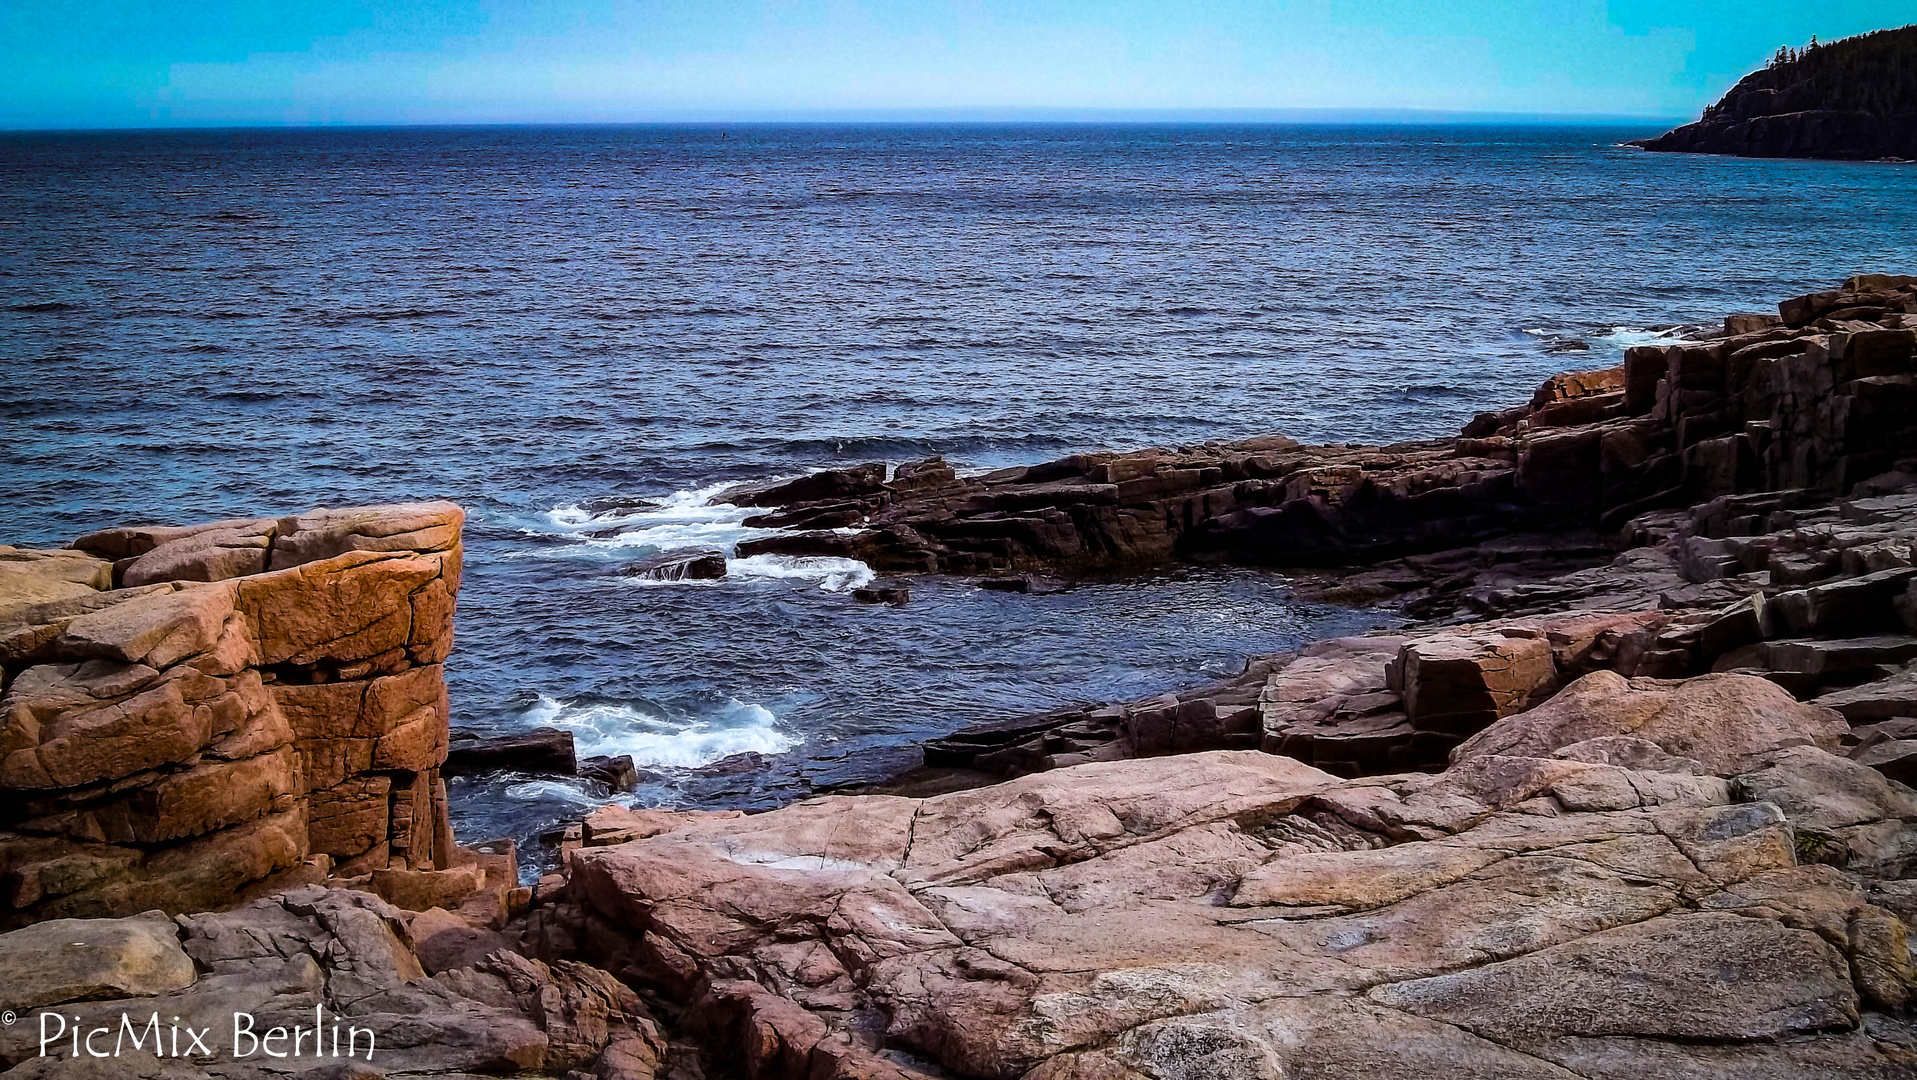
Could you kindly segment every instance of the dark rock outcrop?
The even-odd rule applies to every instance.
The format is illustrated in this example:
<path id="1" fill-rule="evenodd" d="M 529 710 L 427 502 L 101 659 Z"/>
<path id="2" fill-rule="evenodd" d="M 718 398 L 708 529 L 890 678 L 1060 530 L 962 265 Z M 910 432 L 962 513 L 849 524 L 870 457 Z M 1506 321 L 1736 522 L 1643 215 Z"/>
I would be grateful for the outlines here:
<path id="1" fill-rule="evenodd" d="M 1657 137 L 1634 142 L 1647 150 L 1723 154 L 1752 157 L 1854 159 L 1917 159 L 1917 25 L 1811 46 L 1798 52 L 1783 49 L 1768 66 L 1745 77 L 1697 121 Z"/>
<path id="2" fill-rule="evenodd" d="M 1646 511 L 1765 491 L 1837 496 L 1917 453 L 1917 277 L 1862 275 L 1832 291 L 1786 300 L 1775 317 L 1734 316 L 1710 338 L 1630 349 L 1621 368 L 1561 375 L 1546 382 L 1527 405 L 1479 417 L 1460 437 L 1383 446 L 1307 445 L 1273 437 L 1162 450 L 1077 455 L 1045 464 L 961 478 L 938 462 L 905 467 L 887 484 L 872 466 L 753 494 L 757 504 L 783 498 L 774 517 L 791 531 L 741 544 L 739 551 L 860 558 L 878 570 L 965 573 L 1113 571 L 1191 559 L 1287 566 L 1351 566 L 1499 541 L 1518 533 L 1549 533 L 1556 558 L 1596 544 L 1565 540 L 1580 528 L 1610 533 Z"/>
<path id="3" fill-rule="evenodd" d="M 553 774 L 571 776 L 579 773 L 573 731 L 548 727 L 540 727 L 508 735 L 482 736 L 474 732 L 458 731 L 452 733 L 442 772 L 448 776 L 506 771 Z"/>

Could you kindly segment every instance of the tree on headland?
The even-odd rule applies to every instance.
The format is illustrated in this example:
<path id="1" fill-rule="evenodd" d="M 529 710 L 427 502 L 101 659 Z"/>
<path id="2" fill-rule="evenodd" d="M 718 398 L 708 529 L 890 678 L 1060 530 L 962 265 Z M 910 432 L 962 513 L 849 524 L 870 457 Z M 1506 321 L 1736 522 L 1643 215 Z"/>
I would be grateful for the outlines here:
<path id="1" fill-rule="evenodd" d="M 1917 114 L 1917 25 L 1879 31 L 1831 42 L 1820 42 L 1814 35 L 1801 50 L 1782 46 L 1765 67 L 1745 77 L 1719 102 L 1704 110 L 1704 120 L 1813 111 L 1859 112 L 1882 116 Z"/>
<path id="2" fill-rule="evenodd" d="M 1763 67 L 1742 78 L 1723 98 L 1706 108 L 1699 120 L 1653 138 L 1632 141 L 1649 150 L 1754 156 L 1917 161 L 1917 24 L 1826 42 L 1813 36 L 1803 48 L 1781 47 Z"/>

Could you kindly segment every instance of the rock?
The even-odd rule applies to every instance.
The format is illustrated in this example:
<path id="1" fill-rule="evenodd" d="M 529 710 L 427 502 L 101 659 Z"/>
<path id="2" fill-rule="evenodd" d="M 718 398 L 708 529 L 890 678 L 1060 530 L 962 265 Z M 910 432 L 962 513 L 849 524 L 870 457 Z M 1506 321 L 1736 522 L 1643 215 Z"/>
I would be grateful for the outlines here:
<path id="1" fill-rule="evenodd" d="M 630 755 L 591 757 L 579 760 L 577 776 L 605 785 L 608 790 L 617 793 L 629 791 L 638 785 L 640 775 Z"/>
<path id="2" fill-rule="evenodd" d="M 292 519 L 228 521 L 186 528 L 143 527 L 94 533 L 78 542 L 94 554 L 61 552 L 0 558 L 0 585 L 11 579 L 24 606 L 0 603 L 0 685 L 0 872 L 0 927 L 62 917 L 117 916 L 154 908 L 177 912 L 229 903 L 251 889 L 316 879 L 334 864 L 355 873 L 388 865 L 432 869 L 450 844 L 438 767 L 446 745 L 448 706 L 439 661 L 449 651 L 462 514 L 448 503 L 317 512 Z M 67 585 L 54 600 L 9 565 Z M 115 574 L 133 587 L 113 588 Z"/>
<path id="3" fill-rule="evenodd" d="M 909 601 L 910 593 L 906 586 L 888 586 L 886 587 L 856 588 L 852 590 L 853 598 L 862 603 L 902 606 Z"/>
<path id="4" fill-rule="evenodd" d="M 848 469 L 827 470 L 785 483 L 756 489 L 748 487 L 730 489 L 720 497 L 734 505 L 764 507 L 847 498 L 874 494 L 882 490 L 886 473 L 886 465 L 880 462 L 856 466 Z"/>
<path id="5" fill-rule="evenodd" d="M 1890 779 L 1908 786 L 1917 785 L 1917 739 L 1884 740 L 1859 749 L 1853 756 L 1854 760 L 1878 771 Z"/>
<path id="6" fill-rule="evenodd" d="M 486 873 L 476 863 L 439 870 L 406 870 L 382 869 L 371 872 L 370 890 L 397 908 L 414 911 L 424 911 L 434 908 L 454 908 L 486 886 L 488 881 Z"/>
<path id="7" fill-rule="evenodd" d="M 492 953 L 510 949 L 510 943 L 503 935 L 483 926 L 477 927 L 442 908 L 431 907 L 413 916 L 408 923 L 408 931 L 423 971 L 430 975 L 460 968 L 472 968 L 484 962 Z"/>
<path id="8" fill-rule="evenodd" d="M 1016 593 L 1030 593 L 1032 589 L 1032 580 L 1026 576 L 1001 576 L 981 578 L 976 582 L 979 588 L 989 591 Z"/>
<path id="9" fill-rule="evenodd" d="M 0 545 L 0 618 L 27 608 L 85 597 L 112 588 L 112 565 L 83 551 L 58 550 L 50 551 L 23 550 Z"/>
<path id="10" fill-rule="evenodd" d="M 578 772 L 573 733 L 569 730 L 541 727 L 510 735 L 498 736 L 481 736 L 471 732 L 453 732 L 443 768 L 444 775 L 452 776 L 501 771 L 574 775 Z"/>
<path id="11" fill-rule="evenodd" d="M 1454 763 L 1485 755 L 1547 756 L 1563 748 L 1598 737 L 1626 735 L 1652 742 L 1667 753 L 1696 760 L 1713 775 L 1730 776 L 1756 767 L 1777 751 L 1790 746 L 1815 746 L 1834 751 L 1847 725 L 1832 711 L 1797 702 L 1773 683 L 1749 676 L 1729 674 L 1709 675 L 1679 682 L 1628 678 L 1600 670 L 1577 680 L 1541 707 L 1503 719 L 1465 742 L 1453 754 Z"/>
<path id="12" fill-rule="evenodd" d="M 130 559 L 119 571 L 121 583 L 128 587 L 171 581 L 197 581 L 208 582 L 263 573 L 268 569 L 269 553 L 274 541 L 274 522 L 263 520 L 243 523 L 231 528 L 204 529 L 160 543 L 144 553 Z"/>
<path id="13" fill-rule="evenodd" d="M 1917 665 L 1907 665 L 1888 677 L 1828 693 L 1815 698 L 1811 704 L 1836 710 L 1855 726 L 1900 717 L 1917 717 Z M 1877 662 L 1877 657 L 1872 656 L 1870 661 Z"/>
<path id="14" fill-rule="evenodd" d="M 1767 642 L 1763 648 L 1763 664 L 1770 671 L 1804 676 L 1811 684 L 1834 681 L 1856 673 L 1871 671 L 1881 665 L 1898 664 L 1917 657 L 1917 640 L 1889 635 L 1833 640 L 1800 640 Z"/>
<path id="15" fill-rule="evenodd" d="M 1026 1077 L 1374 1075 L 1558 1076 L 1597 1053 L 1651 1075 L 1897 1075 L 1900 1050 L 1867 1033 L 1870 1011 L 1902 985 L 1894 914 L 1868 905 L 1851 871 L 1797 865 L 1792 824 L 1774 802 L 1731 803 L 1723 780 L 1580 760 L 1478 756 L 1439 775 L 1339 779 L 1268 754 L 1213 752 L 1079 765 L 936 798 L 828 797 L 728 822 L 675 820 L 647 838 L 607 817 L 609 840 L 575 854 L 567 894 L 580 912 L 541 925 L 540 936 L 614 927 L 642 976 L 688 1004 L 706 1034 L 764 1076 L 805 1076 L 822 1059 L 841 1075 L 892 1075 L 903 1055 L 958 1074 Z M 1583 740 L 1582 756 L 1678 763 L 1652 740 L 1614 734 Z M 1813 773 L 1821 751 L 1801 746 L 1778 760 L 1799 779 L 1767 781 L 1779 795 L 1858 782 Z M 856 1014 L 886 1017 L 884 1028 L 847 1025 Z"/>
<path id="16" fill-rule="evenodd" d="M 1748 798 L 1777 805 L 1797 829 L 1836 835 L 1848 827 L 1890 820 L 1917 820 L 1917 793 L 1862 764 L 1807 746 L 1782 749 L 1766 767 L 1737 777 L 1737 782 Z"/>
<path id="17" fill-rule="evenodd" d="M 586 846 L 606 846 L 659 835 L 703 824 L 742 818 L 744 814 L 737 810 L 715 811 L 679 811 L 648 809 L 632 809 L 614 804 L 600 807 L 586 816 L 583 822 L 583 841 Z"/>
<path id="18" fill-rule="evenodd" d="M 932 490 L 954 485 L 957 479 L 955 470 L 943 461 L 942 456 L 936 456 L 916 462 L 909 462 L 899 465 L 887 487 L 894 491 L 915 491 Z"/>
<path id="19" fill-rule="evenodd" d="M 1406 642 L 1387 673 L 1387 685 L 1403 695 L 1406 714 L 1414 728 L 1456 735 L 1474 734 L 1494 721 L 1526 708 L 1534 696 L 1555 684 L 1555 669 L 1549 644 L 1541 639 L 1512 638 L 1491 633 L 1476 635 L 1440 635 Z"/>
<path id="20" fill-rule="evenodd" d="M 1369 991 L 1370 1000 L 1469 1030 L 1497 1042 L 1553 1057 L 1553 1041 L 1569 1038 L 1646 1037 L 1676 1042 L 1749 1042 L 1854 1027 L 1859 1007 L 1842 954 L 1812 933 L 1729 914 L 1696 913 L 1664 916 L 1474 970 L 1387 985 Z"/>
<path id="21" fill-rule="evenodd" d="M 1777 620 L 1797 634 L 1841 634 L 1858 636 L 1873 631 L 1900 628 L 1900 621 L 1893 602 L 1917 576 L 1917 567 L 1904 566 L 1866 574 L 1779 595 L 1774 602 Z"/>
<path id="22" fill-rule="evenodd" d="M 123 997 L 150 997 L 174 992 L 192 984 L 196 977 L 192 960 L 180 948 L 177 929 L 165 914 L 156 911 L 116 920 L 58 919 L 0 934 L 0 966 L 6 971 L 7 1003 L 17 1012 L 61 1003 Z"/>
<path id="23" fill-rule="evenodd" d="M 65 1041 L 42 1057 L 36 1023 L 0 1028 L 0 1066 L 35 1077 L 214 1075 L 244 1080 L 292 1074 L 330 1077 L 372 1069 L 382 1074 L 456 1076 L 479 1074 L 562 1076 L 570 1070 L 650 1080 L 667 1067 L 667 1047 L 638 997 L 606 973 L 575 962 L 541 963 L 500 947 L 480 954 L 479 947 L 504 942 L 481 930 L 460 936 L 454 916 L 439 910 L 409 918 L 367 894 L 308 887 L 220 913 L 169 920 L 143 917 L 90 924 L 101 941 L 135 923 L 162 932 L 185 975 L 162 986 L 106 989 L 137 994 L 98 1001 L 74 997 L 48 1001 L 69 1025 L 118 1033 L 122 1013 L 139 1024 L 157 1011 L 163 1034 L 175 1023 L 194 1029 L 210 1052 L 179 1059 L 168 1053 L 141 1067 L 142 1055 L 129 1051 L 107 1071 L 92 1069 L 92 1059 L 67 1055 Z M 341 1026 L 342 1054 L 351 1046 L 355 1062 L 315 1053 L 311 1037 L 315 1024 Z M 272 1059 L 247 1040 L 247 1018 L 254 1038 L 298 1025 L 307 1033 L 296 1057 L 285 1035 L 264 1045 L 289 1056 Z M 110 945 L 66 947 L 70 958 L 98 962 L 111 957 Z M 419 939 L 437 970 L 430 976 L 407 943 Z"/>
<path id="24" fill-rule="evenodd" d="M 621 572 L 627 576 L 660 581 L 699 580 L 717 580 L 727 577 L 727 561 L 722 552 L 701 552 L 690 554 L 679 552 L 668 552 L 627 565 Z"/>
<path id="25" fill-rule="evenodd" d="M 349 664 L 366 661 L 422 642 L 412 641 L 414 598 L 447 571 L 443 556 L 357 550 L 267 574 L 237 579 L 236 608 L 244 614 L 260 641 L 260 659 L 265 664 Z"/>

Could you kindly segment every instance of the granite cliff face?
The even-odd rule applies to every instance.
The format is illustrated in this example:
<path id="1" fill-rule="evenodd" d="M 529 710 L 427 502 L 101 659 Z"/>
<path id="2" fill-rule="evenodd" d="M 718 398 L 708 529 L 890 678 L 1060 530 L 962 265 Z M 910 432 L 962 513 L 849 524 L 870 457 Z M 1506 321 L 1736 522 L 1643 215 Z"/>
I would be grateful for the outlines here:
<path id="1" fill-rule="evenodd" d="M 441 666 L 451 649 L 463 513 L 450 503 L 347 509 L 180 528 L 117 528 L 80 537 L 71 549 L 35 551 L 0 548 L 0 710 L 0 926 L 73 916 L 123 915 L 154 908 L 183 912 L 227 906 L 251 888 L 401 868 L 445 868 L 454 855 L 438 768 L 447 748 L 448 710 Z"/>
<path id="2" fill-rule="evenodd" d="M 1768 66 L 1745 77 L 1696 122 L 1634 144 L 1649 150 L 1723 154 L 1753 157 L 1856 159 L 1917 159 L 1917 27 L 1904 27 L 1813 46 L 1793 54 L 1781 54 Z"/>

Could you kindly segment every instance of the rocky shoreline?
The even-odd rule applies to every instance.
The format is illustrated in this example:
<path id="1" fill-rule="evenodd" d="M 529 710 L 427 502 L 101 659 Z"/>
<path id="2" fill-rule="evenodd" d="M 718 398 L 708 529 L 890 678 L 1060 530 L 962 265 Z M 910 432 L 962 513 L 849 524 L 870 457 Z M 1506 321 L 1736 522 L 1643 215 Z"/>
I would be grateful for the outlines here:
<path id="1" fill-rule="evenodd" d="M 1262 440 L 1073 459 L 968 478 L 939 461 L 842 469 L 746 494 L 782 532 L 753 550 L 860 557 L 881 571 L 961 573 L 1014 590 L 1034 576 L 1121 572 L 1184 558 L 1312 569 L 1300 588 L 1400 608 L 1408 625 L 1254 660 L 1239 679 L 1156 699 L 987 724 L 929 744 L 926 769 L 873 793 L 815 798 L 767 813 L 598 810 L 565 842 L 562 871 L 516 891 L 511 847 L 425 837 L 449 743 L 443 697 L 367 712 L 386 687 L 445 662 L 458 569 L 457 510 L 441 504 L 95 535 L 68 552 L 0 552 L 8 753 L 0 762 L 0 871 L 16 930 L 0 935 L 0 964 L 27 974 L 9 1008 L 58 1011 L 79 1023 L 160 1009 L 217 1028 L 242 1000 L 273 1025 L 324 1012 L 376 1033 L 387 1059 L 115 1061 L 113 1076 L 371 1075 L 1116 1080 L 1190 1078 L 1884 1078 L 1917 1076 L 1910 927 L 1917 909 L 1917 524 L 1917 278 L 1865 275 L 1698 339 L 1630 350 L 1622 368 L 1555 377 L 1527 405 L 1477 419 L 1460 437 L 1377 448 Z M 6 1076 L 106 1076 L 92 1060 L 37 1055 L 28 1030 L 0 1035 Z M 198 856 L 263 821 L 284 821 L 285 855 L 246 865 Z M 341 789 L 384 785 L 362 829 L 339 830 Z M 235 768 L 279 754 L 286 783 L 239 784 Z M 169 714 L 139 697 L 155 684 L 196 690 Z"/>

